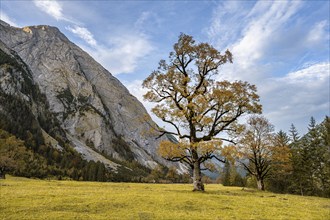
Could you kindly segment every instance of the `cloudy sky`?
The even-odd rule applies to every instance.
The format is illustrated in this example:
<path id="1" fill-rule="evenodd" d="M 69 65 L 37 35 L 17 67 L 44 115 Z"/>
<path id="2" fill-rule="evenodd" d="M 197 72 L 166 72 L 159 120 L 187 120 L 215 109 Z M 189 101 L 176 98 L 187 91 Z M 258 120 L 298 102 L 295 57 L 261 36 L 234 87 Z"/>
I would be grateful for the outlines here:
<path id="1" fill-rule="evenodd" d="M 330 77 L 329 38 L 329 1 L 289 1 L 281 0 L 271 1 L 267 0 L 255 1 L 152 1 L 54 1 L 28 1 L 0 0 L 0 13 L 1 19 L 14 26 L 20 27 L 44 24 L 58 27 L 69 39 L 88 52 L 114 75 L 150 110 L 152 104 L 143 102 L 141 83 L 157 66 L 160 59 L 166 59 L 181 32 L 191 35 L 199 42 L 208 42 L 221 51 L 228 49 L 233 53 L 234 63 L 222 67 L 219 79 L 244 80 L 256 85 L 263 105 L 263 113 L 275 126 L 277 131 L 281 129 L 287 132 L 292 122 L 300 133 L 304 133 L 312 115 L 319 123 L 326 115 L 330 115 L 329 86 Z"/>

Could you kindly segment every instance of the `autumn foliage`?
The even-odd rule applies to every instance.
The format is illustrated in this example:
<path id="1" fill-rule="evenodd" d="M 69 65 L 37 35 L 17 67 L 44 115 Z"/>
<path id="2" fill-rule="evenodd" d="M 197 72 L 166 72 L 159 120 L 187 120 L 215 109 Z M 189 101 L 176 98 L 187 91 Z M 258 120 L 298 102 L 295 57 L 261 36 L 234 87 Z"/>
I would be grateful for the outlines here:
<path id="1" fill-rule="evenodd" d="M 225 81 L 216 81 L 216 77 L 219 73 L 219 67 L 233 60 L 232 54 L 228 50 L 223 54 L 207 43 L 196 43 L 190 35 L 181 34 L 178 41 L 174 46 L 174 51 L 170 53 L 169 62 L 161 59 L 158 69 L 154 71 L 143 81 L 143 87 L 149 90 L 144 96 L 146 100 L 157 103 L 152 112 L 163 121 L 169 124 L 173 127 L 172 131 L 161 130 L 162 134 L 168 134 L 175 135 L 179 140 L 177 143 L 165 141 L 160 144 L 159 152 L 165 158 L 171 161 L 182 162 L 186 163 L 192 170 L 194 182 L 194 190 L 203 190 L 203 186 L 200 173 L 201 167 L 207 160 L 214 158 L 221 160 L 217 155 L 218 150 L 221 150 L 222 142 L 231 140 L 218 136 L 223 132 L 235 132 L 241 128 L 236 119 L 247 113 L 261 113 L 261 107 L 259 101 L 259 97 L 256 92 L 256 87 L 246 82 L 238 81 L 233 82 Z"/>

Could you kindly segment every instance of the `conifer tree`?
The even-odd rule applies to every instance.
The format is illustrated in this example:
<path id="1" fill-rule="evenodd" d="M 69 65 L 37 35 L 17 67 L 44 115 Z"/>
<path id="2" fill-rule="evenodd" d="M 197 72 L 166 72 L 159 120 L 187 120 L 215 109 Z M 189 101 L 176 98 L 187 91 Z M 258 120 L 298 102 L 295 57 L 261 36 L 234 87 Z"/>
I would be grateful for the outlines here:
<path id="1" fill-rule="evenodd" d="M 231 165 L 228 159 L 225 163 L 225 165 L 223 169 L 222 185 L 223 184 L 225 186 L 230 186 L 231 184 L 230 177 L 231 177 L 230 173 L 231 167 Z"/>
<path id="2" fill-rule="evenodd" d="M 327 116 L 323 122 L 318 125 L 313 117 L 311 117 L 308 127 L 308 133 L 303 136 L 298 140 L 293 138 L 296 132 L 291 132 L 291 141 L 290 145 L 292 154 L 292 159 L 293 169 L 291 185 L 290 186 L 291 192 L 295 193 L 299 193 L 302 195 L 316 195 L 330 197 L 330 151 L 329 142 L 330 128 L 329 117 Z"/>
<path id="3" fill-rule="evenodd" d="M 289 147 L 289 143 L 290 139 L 289 137 L 284 131 L 280 130 L 275 136 L 274 141 L 274 145 L 272 151 L 272 170 L 269 182 L 270 182 L 270 186 L 272 191 L 281 192 L 285 192 L 288 190 L 290 183 L 290 177 L 292 173 L 293 168 L 292 167 L 292 156 L 291 151 Z"/>

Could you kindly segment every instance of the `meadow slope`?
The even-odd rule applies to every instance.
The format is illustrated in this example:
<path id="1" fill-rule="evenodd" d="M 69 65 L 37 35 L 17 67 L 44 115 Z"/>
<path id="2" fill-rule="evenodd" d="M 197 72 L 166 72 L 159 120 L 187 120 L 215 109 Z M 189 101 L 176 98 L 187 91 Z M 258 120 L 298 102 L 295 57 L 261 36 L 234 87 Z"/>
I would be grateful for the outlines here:
<path id="1" fill-rule="evenodd" d="M 252 189 L 244 189 L 237 187 L 225 187 L 221 185 L 206 185 L 206 193 L 191 192 L 192 186 L 188 184 L 154 184 L 86 182 L 45 180 L 36 180 L 9 176 L 6 180 L 0 180 L 0 219 L 7 219 L 191 219 L 299 219 L 330 219 L 330 199 L 313 197 L 305 197 L 290 195 L 275 194 L 267 192 L 258 192 Z"/>

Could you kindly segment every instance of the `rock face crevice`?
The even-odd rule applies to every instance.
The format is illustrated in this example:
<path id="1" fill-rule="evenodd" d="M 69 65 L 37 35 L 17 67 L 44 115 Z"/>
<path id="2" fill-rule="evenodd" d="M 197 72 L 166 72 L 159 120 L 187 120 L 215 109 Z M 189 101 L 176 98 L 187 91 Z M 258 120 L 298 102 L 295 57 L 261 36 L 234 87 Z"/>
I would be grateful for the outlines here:
<path id="1" fill-rule="evenodd" d="M 157 147 L 161 139 L 155 139 L 160 135 L 151 128 L 156 126 L 141 103 L 124 87 L 120 81 L 98 63 L 89 55 L 72 42 L 56 28 L 44 25 L 20 28 L 12 27 L 0 20 L 0 38 L 4 45 L 14 51 L 27 65 L 31 70 L 33 82 L 39 87 L 41 93 L 45 94 L 50 110 L 60 122 L 61 126 L 74 148 L 83 155 L 86 159 L 98 161 L 96 151 L 103 153 L 118 160 L 136 160 L 141 164 L 153 169 L 158 164 L 169 166 L 174 165 L 157 155 Z"/>

